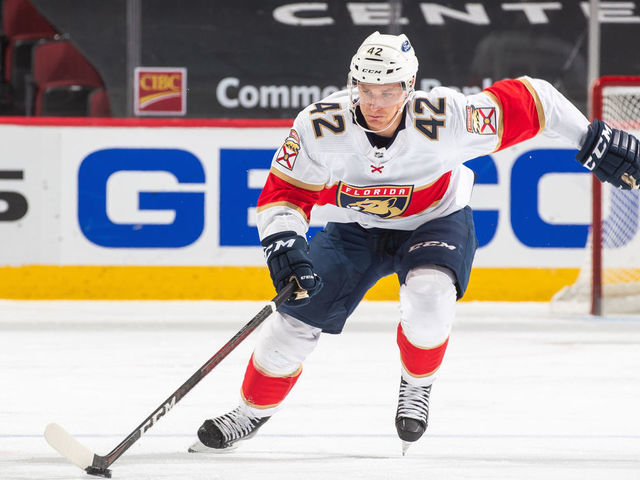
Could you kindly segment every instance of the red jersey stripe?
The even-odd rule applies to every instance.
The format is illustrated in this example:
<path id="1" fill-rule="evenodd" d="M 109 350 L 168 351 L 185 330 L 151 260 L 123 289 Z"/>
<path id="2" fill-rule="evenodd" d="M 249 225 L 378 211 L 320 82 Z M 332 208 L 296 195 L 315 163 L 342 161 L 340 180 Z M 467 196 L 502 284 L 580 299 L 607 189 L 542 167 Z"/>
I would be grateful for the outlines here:
<path id="1" fill-rule="evenodd" d="M 257 206 L 259 211 L 263 210 L 270 207 L 281 205 L 289 206 L 297 210 L 305 216 L 307 223 L 309 221 L 311 210 L 317 200 L 319 195 L 319 191 L 311 191 L 292 184 L 281 178 L 271 173 L 268 177 L 264 187 L 258 199 Z"/>
<path id="2" fill-rule="evenodd" d="M 300 212 L 309 223 L 311 210 L 314 205 L 338 205 L 338 199 L 340 183 L 319 190 L 312 191 L 293 184 L 278 176 L 270 174 L 258 200 L 258 212 L 276 206 L 287 206 Z M 415 188 L 410 195 L 409 204 L 398 217 L 406 217 L 420 213 L 427 209 L 436 205 L 444 196 L 450 184 L 452 172 L 447 172 L 432 183 Z M 350 186 L 355 189 L 368 190 L 377 188 L 364 186 Z M 398 190 L 411 185 L 397 186 Z"/>
<path id="3" fill-rule="evenodd" d="M 498 132 L 500 138 L 496 151 L 503 149 L 535 136 L 544 128 L 544 114 L 540 100 L 536 92 L 526 79 L 510 79 L 496 82 L 495 84 L 484 91 L 499 105 L 500 113 Z"/>
<path id="4" fill-rule="evenodd" d="M 404 217 L 417 214 L 437 204 L 444 196 L 449 186 L 451 177 L 451 170 L 430 184 L 422 187 L 418 187 L 414 190 L 410 204 L 406 211 L 401 214 L 400 216 Z"/>

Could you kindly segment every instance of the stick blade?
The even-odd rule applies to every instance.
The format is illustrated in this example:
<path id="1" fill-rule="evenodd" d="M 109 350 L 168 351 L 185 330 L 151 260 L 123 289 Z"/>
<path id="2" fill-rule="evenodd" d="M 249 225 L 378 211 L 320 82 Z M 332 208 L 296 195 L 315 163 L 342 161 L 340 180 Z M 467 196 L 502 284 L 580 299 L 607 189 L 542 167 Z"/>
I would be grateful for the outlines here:
<path id="1" fill-rule="evenodd" d="M 95 454 L 69 434 L 66 430 L 56 423 L 50 423 L 45 429 L 44 436 L 48 443 L 52 447 L 72 463 L 84 470 L 92 466 Z"/>

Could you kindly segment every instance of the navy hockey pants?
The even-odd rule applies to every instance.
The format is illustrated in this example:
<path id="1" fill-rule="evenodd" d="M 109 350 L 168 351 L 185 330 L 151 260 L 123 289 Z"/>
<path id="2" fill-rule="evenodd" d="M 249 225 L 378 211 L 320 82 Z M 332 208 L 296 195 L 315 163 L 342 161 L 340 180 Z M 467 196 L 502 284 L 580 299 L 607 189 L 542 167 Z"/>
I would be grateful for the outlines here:
<path id="1" fill-rule="evenodd" d="M 454 273 L 456 280 L 457 298 L 461 299 L 466 289 L 477 244 L 471 208 L 468 206 L 445 217 L 432 220 L 411 231 L 394 230 L 377 228 L 366 229 L 355 223 L 330 223 L 310 241 L 310 253 L 316 273 L 322 278 L 324 285 L 320 292 L 314 296 L 307 305 L 299 306 L 282 305 L 279 310 L 309 325 L 320 328 L 327 333 L 340 333 L 347 319 L 355 309 L 366 293 L 380 278 L 396 273 L 402 285 L 411 269 L 426 265 L 436 265 L 448 268 Z"/>

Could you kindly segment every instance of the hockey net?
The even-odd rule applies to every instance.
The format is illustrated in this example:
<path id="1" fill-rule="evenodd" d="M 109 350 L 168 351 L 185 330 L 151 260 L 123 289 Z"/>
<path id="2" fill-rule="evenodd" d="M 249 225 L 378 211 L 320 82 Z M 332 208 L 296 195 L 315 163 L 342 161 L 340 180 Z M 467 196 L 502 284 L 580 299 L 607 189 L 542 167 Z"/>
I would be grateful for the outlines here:
<path id="1" fill-rule="evenodd" d="M 588 310 L 593 314 L 620 313 L 640 313 L 640 190 L 625 191 L 603 184 L 593 177 L 592 227 L 585 251 L 585 260 L 575 284 L 565 288 L 555 295 L 552 302 L 556 307 L 573 305 L 573 309 Z M 628 77 L 610 76 L 601 78 L 595 83 L 592 94 L 593 117 L 602 119 L 614 128 L 622 129 L 640 138 L 640 77 Z"/>

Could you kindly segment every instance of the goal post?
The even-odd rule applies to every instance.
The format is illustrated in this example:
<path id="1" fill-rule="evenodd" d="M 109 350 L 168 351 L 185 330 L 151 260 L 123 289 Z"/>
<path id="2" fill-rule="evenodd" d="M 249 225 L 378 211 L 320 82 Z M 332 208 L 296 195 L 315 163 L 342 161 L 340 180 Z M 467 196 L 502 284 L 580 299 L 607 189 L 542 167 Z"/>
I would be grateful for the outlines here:
<path id="1" fill-rule="evenodd" d="M 640 215 L 639 201 L 640 191 L 623 191 L 601 183 L 594 177 L 592 221 L 592 285 L 591 314 L 598 315 L 609 312 L 640 312 L 640 235 L 639 231 Z M 606 121 L 611 127 L 627 131 L 640 138 L 640 76 L 605 76 L 598 79 L 594 84 L 592 92 L 593 117 Z"/>

